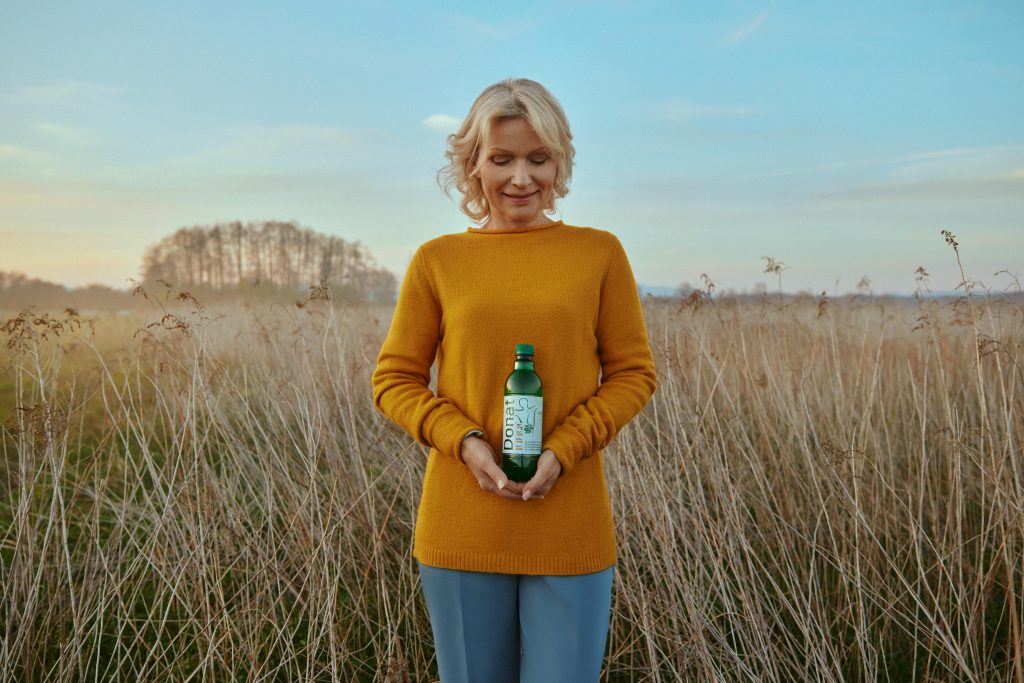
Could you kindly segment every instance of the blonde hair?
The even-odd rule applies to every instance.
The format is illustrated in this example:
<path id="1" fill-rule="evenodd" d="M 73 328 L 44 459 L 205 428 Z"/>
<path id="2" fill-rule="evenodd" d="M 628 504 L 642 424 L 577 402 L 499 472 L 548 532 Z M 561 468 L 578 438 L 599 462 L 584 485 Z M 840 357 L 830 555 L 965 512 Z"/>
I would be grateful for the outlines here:
<path id="1" fill-rule="evenodd" d="M 505 79 L 486 88 L 475 100 L 459 129 L 448 137 L 445 155 L 449 163 L 438 172 L 437 179 L 442 188 L 450 198 L 452 187 L 462 194 L 460 209 L 474 221 L 483 222 L 491 213 L 483 192 L 480 178 L 474 175 L 481 161 L 480 152 L 487 140 L 491 125 L 496 120 L 522 118 L 528 122 L 556 162 L 556 173 L 552 188 L 552 193 L 544 212 L 555 211 L 554 201 L 568 194 L 575 152 L 567 118 L 558 100 L 541 84 L 529 79 Z"/>

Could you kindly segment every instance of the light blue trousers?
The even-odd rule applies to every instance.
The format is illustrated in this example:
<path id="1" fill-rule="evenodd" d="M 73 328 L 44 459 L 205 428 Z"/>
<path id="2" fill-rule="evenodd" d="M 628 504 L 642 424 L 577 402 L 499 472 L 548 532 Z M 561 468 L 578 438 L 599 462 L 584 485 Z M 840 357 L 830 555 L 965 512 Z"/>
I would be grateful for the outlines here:
<path id="1" fill-rule="evenodd" d="M 431 622 L 441 683 L 595 683 L 599 677 L 604 657 L 610 619 L 611 591 L 614 567 L 594 573 L 570 576 L 535 576 L 457 571 L 419 564 L 421 582 Z"/>

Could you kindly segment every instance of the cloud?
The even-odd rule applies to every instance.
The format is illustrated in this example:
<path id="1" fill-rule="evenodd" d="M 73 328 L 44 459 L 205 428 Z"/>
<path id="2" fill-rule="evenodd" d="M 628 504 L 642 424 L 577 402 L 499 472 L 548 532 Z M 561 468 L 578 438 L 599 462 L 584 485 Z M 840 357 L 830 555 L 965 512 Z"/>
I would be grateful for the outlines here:
<path id="1" fill-rule="evenodd" d="M 34 123 L 32 128 L 45 137 L 67 145 L 80 146 L 90 146 L 96 144 L 96 137 L 93 132 L 85 128 L 42 122 Z"/>
<path id="2" fill-rule="evenodd" d="M 1024 174 L 1012 172 L 977 176 L 945 177 L 914 179 L 899 178 L 885 181 L 864 183 L 842 188 L 817 192 L 808 197 L 810 202 L 818 204 L 840 205 L 845 204 L 917 202 L 940 203 L 956 200 L 961 201 L 1003 199 L 1019 205 L 1024 194 Z"/>
<path id="3" fill-rule="evenodd" d="M 304 125 L 247 125 L 227 128 L 224 133 L 225 141 L 194 153 L 175 156 L 167 160 L 168 164 L 178 167 L 195 167 L 204 170 L 214 167 L 241 167 L 252 168 L 308 166 L 311 162 L 332 163 L 344 156 L 350 156 L 354 146 L 361 140 L 358 131 L 328 126 Z"/>
<path id="4" fill-rule="evenodd" d="M 18 161 L 38 162 L 47 160 L 49 157 L 42 153 L 23 147 L 0 142 L 0 159 L 8 159 Z"/>
<path id="5" fill-rule="evenodd" d="M 437 17 L 441 25 L 450 25 L 453 39 L 460 42 L 465 42 L 478 48 L 490 48 L 493 42 L 505 42 L 519 38 L 528 37 L 543 27 L 544 16 L 535 12 L 517 12 L 514 19 L 510 17 L 497 22 L 490 22 L 477 17 L 454 13 L 446 13 Z"/>
<path id="6" fill-rule="evenodd" d="M 997 145 L 999 146 L 953 148 L 892 157 L 860 159 L 851 161 L 838 161 L 807 166 L 784 168 L 772 171 L 732 176 L 730 180 L 738 181 L 812 174 L 820 175 L 831 172 L 839 172 L 853 169 L 890 168 L 887 172 L 891 180 L 935 177 L 939 176 L 960 177 L 971 174 L 979 176 L 1001 176 L 1022 177 L 1024 161 L 1024 145 Z"/>
<path id="7" fill-rule="evenodd" d="M 764 23 L 768 16 L 769 12 L 764 11 L 748 22 L 728 35 L 719 43 L 719 47 L 723 47 L 733 45 L 744 41 L 757 31 Z"/>
<path id="8" fill-rule="evenodd" d="M 33 107 L 66 107 L 96 111 L 102 111 L 109 108 L 115 96 L 122 92 L 122 88 L 84 81 L 60 81 L 45 85 L 25 86 L 11 92 L 0 93 L 0 101 L 6 104 Z"/>
<path id="9" fill-rule="evenodd" d="M 55 159 L 49 154 L 21 146 L 0 142 L 0 161 L 8 161 L 14 164 L 21 164 L 45 175 L 53 175 Z"/>
<path id="10" fill-rule="evenodd" d="M 506 39 L 512 37 L 515 31 L 513 27 L 508 25 L 499 26 L 476 18 L 463 15 L 453 15 L 453 19 L 458 28 L 458 32 L 465 34 L 492 39 Z"/>
<path id="11" fill-rule="evenodd" d="M 313 145 L 341 146 L 348 147 L 357 137 L 355 131 L 331 126 L 303 125 L 299 124 L 274 126 L 258 125 L 236 126 L 228 129 L 230 135 L 234 136 L 236 140 L 248 144 L 259 141 L 263 146 L 294 145 Z"/>
<path id="12" fill-rule="evenodd" d="M 964 147 L 938 150 L 893 158 L 893 162 L 928 160 L 979 156 L 983 155 L 1024 154 L 1024 145 L 1018 144 L 1016 145 L 1001 145 L 982 147 Z"/>
<path id="13" fill-rule="evenodd" d="M 830 206 L 852 206 L 866 204 L 930 204 L 948 206 L 951 201 L 974 202 L 999 200 L 1008 206 L 1024 206 L 1024 144 L 949 148 L 894 156 L 837 161 L 800 167 L 786 167 L 768 171 L 730 176 L 720 180 L 732 183 L 792 178 L 802 176 L 808 180 L 798 183 L 791 181 L 772 185 L 792 199 L 811 204 Z"/>
<path id="14" fill-rule="evenodd" d="M 896 167 L 892 174 L 907 177 L 961 176 L 967 174 L 1002 174 L 1018 170 L 1024 162 L 1024 145 L 1000 145 L 983 147 L 966 147 L 938 150 L 893 158 L 885 163 Z"/>
<path id="15" fill-rule="evenodd" d="M 429 129 L 445 132 L 454 132 L 459 126 L 461 121 L 455 117 L 445 114 L 432 114 L 422 121 L 423 126 Z"/>
<path id="16" fill-rule="evenodd" d="M 737 117 L 753 115 L 767 110 L 763 107 L 710 106 L 695 105 L 679 100 L 669 100 L 656 105 L 653 110 L 654 116 L 658 119 L 675 123 L 680 123 L 699 118 Z"/>

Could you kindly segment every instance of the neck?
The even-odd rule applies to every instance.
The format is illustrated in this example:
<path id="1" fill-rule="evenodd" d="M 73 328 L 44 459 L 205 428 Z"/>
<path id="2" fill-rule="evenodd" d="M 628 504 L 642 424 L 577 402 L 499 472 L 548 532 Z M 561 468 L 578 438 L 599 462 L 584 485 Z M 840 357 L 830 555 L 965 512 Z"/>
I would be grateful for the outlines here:
<path id="1" fill-rule="evenodd" d="M 496 220 L 492 215 L 482 227 L 484 229 L 503 229 L 507 230 L 511 229 L 535 227 L 558 222 L 546 215 L 543 214 L 539 217 L 529 221 L 509 223 L 500 219 Z"/>

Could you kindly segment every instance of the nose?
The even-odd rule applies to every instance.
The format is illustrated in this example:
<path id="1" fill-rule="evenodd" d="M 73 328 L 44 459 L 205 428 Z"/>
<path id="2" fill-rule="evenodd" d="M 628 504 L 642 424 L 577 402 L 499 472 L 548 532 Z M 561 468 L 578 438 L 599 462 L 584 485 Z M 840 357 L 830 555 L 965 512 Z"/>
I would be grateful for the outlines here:
<path id="1" fill-rule="evenodd" d="M 527 187 L 530 183 L 530 174 L 529 176 L 527 165 L 525 160 L 518 160 L 514 165 L 511 181 L 514 186 L 519 187 Z"/>

